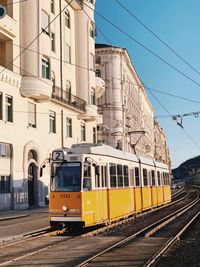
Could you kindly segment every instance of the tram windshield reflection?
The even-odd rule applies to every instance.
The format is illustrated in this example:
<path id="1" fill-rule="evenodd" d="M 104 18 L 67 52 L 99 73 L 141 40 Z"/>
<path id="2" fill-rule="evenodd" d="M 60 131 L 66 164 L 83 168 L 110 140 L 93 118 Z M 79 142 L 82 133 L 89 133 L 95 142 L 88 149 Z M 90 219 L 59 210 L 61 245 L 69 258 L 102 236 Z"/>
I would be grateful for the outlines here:
<path id="1" fill-rule="evenodd" d="M 63 163 L 54 163 L 52 164 L 51 177 L 51 191 L 54 192 L 79 192 L 81 189 L 81 163 L 79 162 L 74 163 L 72 162 L 67 162 Z"/>

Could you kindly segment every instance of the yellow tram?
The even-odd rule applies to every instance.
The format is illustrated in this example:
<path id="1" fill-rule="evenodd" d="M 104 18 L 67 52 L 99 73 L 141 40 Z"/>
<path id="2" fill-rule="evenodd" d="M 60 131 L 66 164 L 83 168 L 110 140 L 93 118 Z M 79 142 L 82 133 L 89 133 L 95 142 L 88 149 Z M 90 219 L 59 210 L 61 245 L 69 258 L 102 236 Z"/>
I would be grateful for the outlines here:
<path id="1" fill-rule="evenodd" d="M 53 227 L 66 226 L 74 228 L 91 226 L 99 224 L 105 224 L 152 208 L 171 201 L 171 197 L 169 171 L 168 166 L 162 163 L 154 161 L 148 158 L 139 157 L 134 154 L 124 152 L 103 144 L 75 144 L 69 149 L 57 149 L 52 152 L 52 157 L 50 161 L 51 167 L 50 197 L 49 200 L 49 211 L 50 225 Z"/>

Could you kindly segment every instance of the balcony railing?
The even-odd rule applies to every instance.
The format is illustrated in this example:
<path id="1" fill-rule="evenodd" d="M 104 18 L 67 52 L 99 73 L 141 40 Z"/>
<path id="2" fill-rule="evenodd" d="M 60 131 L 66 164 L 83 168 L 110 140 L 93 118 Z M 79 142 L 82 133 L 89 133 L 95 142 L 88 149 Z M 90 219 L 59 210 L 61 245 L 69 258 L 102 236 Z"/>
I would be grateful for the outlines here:
<path id="1" fill-rule="evenodd" d="M 59 87 L 55 87 L 52 94 L 52 98 L 57 100 L 68 105 L 80 110 L 84 112 L 86 111 L 86 101 L 76 96 L 66 92 L 67 91 L 63 91 L 63 96 L 61 96 L 61 89 Z"/>

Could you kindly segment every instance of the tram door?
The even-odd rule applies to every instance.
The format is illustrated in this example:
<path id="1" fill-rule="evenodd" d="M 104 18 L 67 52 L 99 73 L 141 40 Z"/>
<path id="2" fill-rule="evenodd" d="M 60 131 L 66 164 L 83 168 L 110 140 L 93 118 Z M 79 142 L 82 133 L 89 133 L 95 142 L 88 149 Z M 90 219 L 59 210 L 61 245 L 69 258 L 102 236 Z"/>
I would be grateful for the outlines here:
<path id="1" fill-rule="evenodd" d="M 28 168 L 28 202 L 29 206 L 33 206 L 36 205 L 35 194 L 36 196 L 35 187 L 37 171 L 36 167 L 34 163 L 31 163 Z"/>
<path id="2" fill-rule="evenodd" d="M 103 219 L 103 198 L 102 191 L 101 186 L 102 188 L 101 181 L 101 171 L 100 166 L 96 165 L 98 166 L 95 166 L 95 179 L 96 195 L 96 218 L 97 222 L 101 222 Z"/>
<path id="3" fill-rule="evenodd" d="M 96 191 L 96 204 L 97 220 L 98 222 L 102 222 L 106 219 L 108 218 L 107 199 L 107 193 L 106 186 L 107 188 L 106 173 L 106 165 L 104 166 L 96 166 L 95 169 L 95 186 L 97 190 Z"/>

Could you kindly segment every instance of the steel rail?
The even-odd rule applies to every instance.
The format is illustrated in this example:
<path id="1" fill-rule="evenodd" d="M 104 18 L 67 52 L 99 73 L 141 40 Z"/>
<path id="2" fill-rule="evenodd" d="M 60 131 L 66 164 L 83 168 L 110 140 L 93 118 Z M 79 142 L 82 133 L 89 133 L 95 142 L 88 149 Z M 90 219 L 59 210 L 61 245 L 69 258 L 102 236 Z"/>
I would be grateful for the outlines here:
<path id="1" fill-rule="evenodd" d="M 143 267 L 148 267 L 152 266 L 159 261 L 159 260 L 162 256 L 176 241 L 180 239 L 180 238 L 188 229 L 192 224 L 196 222 L 197 218 L 198 220 L 200 216 L 200 212 L 198 212 L 181 230 L 173 237 L 165 243 L 163 247 L 156 253 L 153 256 Z"/>
<path id="2" fill-rule="evenodd" d="M 103 250 L 77 265 L 77 267 L 83 267 L 90 263 L 97 258 L 102 255 L 111 250 L 121 246 L 126 243 L 140 236 L 145 234 L 146 231 L 146 235 L 149 236 L 154 233 L 158 230 L 168 224 L 173 220 L 180 216 L 185 212 L 186 212 L 200 201 L 199 194 L 198 194 L 195 200 L 188 204 L 171 214 L 157 221 L 134 234 L 128 237 L 127 237 L 113 245 Z M 172 219 L 169 218 L 172 217 Z M 166 222 L 166 223 L 163 222 L 167 221 Z"/>

